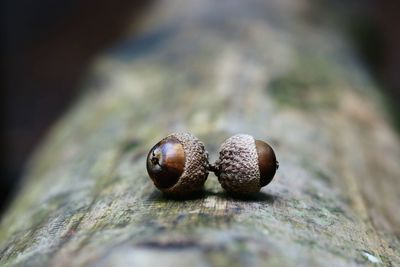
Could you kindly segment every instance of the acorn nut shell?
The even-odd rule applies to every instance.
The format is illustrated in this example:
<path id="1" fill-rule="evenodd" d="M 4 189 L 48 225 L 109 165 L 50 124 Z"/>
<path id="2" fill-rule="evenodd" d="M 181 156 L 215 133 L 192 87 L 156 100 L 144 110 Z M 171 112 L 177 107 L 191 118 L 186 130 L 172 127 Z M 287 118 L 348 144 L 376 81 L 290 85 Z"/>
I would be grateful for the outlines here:
<path id="1" fill-rule="evenodd" d="M 148 174 L 156 187 L 165 194 L 183 196 L 194 192 L 201 191 L 208 176 L 208 154 L 202 142 L 198 139 L 189 133 L 174 133 L 169 135 L 156 144 L 148 153 L 146 164 Z"/>
<path id="2" fill-rule="evenodd" d="M 216 174 L 220 183 L 225 190 L 230 193 L 242 195 L 243 194 L 249 194 L 258 192 L 261 188 L 271 182 L 276 172 L 278 165 L 274 151 L 267 143 L 259 140 L 255 140 L 252 136 L 244 134 L 237 134 L 224 141 L 220 148 L 220 155 L 215 165 L 216 169 Z"/>

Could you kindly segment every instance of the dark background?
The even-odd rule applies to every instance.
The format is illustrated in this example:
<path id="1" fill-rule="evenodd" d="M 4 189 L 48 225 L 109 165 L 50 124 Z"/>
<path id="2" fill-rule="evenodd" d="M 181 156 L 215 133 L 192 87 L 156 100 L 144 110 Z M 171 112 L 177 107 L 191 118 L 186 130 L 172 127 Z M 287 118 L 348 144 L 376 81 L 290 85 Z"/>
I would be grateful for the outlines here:
<path id="1" fill-rule="evenodd" d="M 1 124 L 0 212 L 4 211 L 17 188 L 27 160 L 35 147 L 44 136 L 49 128 L 69 106 L 77 96 L 80 89 L 80 83 L 92 58 L 119 40 L 127 27 L 131 27 L 141 19 L 154 1 L 100 0 L 94 1 L 60 0 L 56 1 L 46 0 L 7 0 L 2 2 L 2 63 Z M 399 128 L 400 70 L 400 1 L 391 0 L 354 1 L 315 1 L 315 5 L 330 5 L 333 11 L 331 19 L 345 29 L 361 55 L 372 75 L 381 86 L 388 97 L 388 110 L 395 124 Z"/>

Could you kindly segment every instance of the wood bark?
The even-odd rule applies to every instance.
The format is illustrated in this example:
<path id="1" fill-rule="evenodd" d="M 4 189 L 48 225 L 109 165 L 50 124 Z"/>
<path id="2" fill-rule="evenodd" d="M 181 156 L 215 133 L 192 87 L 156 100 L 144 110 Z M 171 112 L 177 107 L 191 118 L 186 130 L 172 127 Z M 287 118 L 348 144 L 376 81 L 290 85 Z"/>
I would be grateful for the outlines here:
<path id="1" fill-rule="evenodd" d="M 341 30 L 323 19 L 328 11 L 315 9 L 310 2 L 298 1 L 161 1 L 151 11 L 138 36 L 129 37 L 96 59 L 85 85 L 86 89 L 80 100 L 53 129 L 32 160 L 22 188 L 0 224 L 0 266 L 328 266 L 400 266 L 400 193 L 400 146 L 398 136 L 388 121 L 384 101 L 376 85 Z M 168 199 L 156 190 L 147 175 L 145 165 L 146 155 L 151 146 L 169 133 L 188 130 L 204 141 L 212 161 L 216 159 L 221 142 L 235 133 L 247 133 L 270 143 L 275 149 L 280 167 L 272 183 L 255 196 L 247 199 L 236 199 L 225 194 L 213 173 L 207 179 L 204 196 L 185 200 Z"/>

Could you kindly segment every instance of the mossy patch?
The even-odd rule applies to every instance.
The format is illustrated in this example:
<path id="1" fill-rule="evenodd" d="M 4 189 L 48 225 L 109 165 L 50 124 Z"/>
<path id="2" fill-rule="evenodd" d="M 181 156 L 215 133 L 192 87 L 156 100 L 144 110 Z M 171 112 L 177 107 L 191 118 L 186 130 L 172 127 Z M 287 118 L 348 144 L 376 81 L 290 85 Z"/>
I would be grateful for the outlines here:
<path id="1" fill-rule="evenodd" d="M 308 110 L 314 110 L 319 108 L 328 109 L 336 107 L 338 99 L 337 93 L 339 86 L 339 80 L 338 73 L 335 68 L 333 63 L 327 59 L 310 55 L 306 56 L 300 56 L 296 63 L 294 68 L 288 72 L 271 80 L 267 87 L 267 93 L 273 97 L 277 103 L 283 106 L 303 109 Z"/>

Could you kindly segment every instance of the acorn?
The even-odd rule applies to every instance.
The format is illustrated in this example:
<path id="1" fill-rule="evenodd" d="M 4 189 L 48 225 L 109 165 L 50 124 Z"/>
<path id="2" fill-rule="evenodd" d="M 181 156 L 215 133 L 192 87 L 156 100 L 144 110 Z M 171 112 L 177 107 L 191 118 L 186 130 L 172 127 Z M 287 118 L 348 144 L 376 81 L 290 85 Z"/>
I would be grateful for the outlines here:
<path id="1" fill-rule="evenodd" d="M 208 154 L 202 142 L 198 139 L 189 133 L 173 133 L 164 138 L 153 147 L 148 154 L 146 166 L 148 174 L 156 187 L 167 195 L 187 195 L 196 192 L 201 191 L 208 176 Z"/>
<path id="2" fill-rule="evenodd" d="M 271 182 L 278 168 L 279 164 L 276 159 L 274 151 L 268 144 L 260 140 L 255 140 L 252 136 L 244 134 L 237 134 L 224 141 L 220 148 L 219 158 L 213 167 L 220 183 L 227 192 L 240 195 L 255 193 L 259 191 L 264 186 Z"/>

